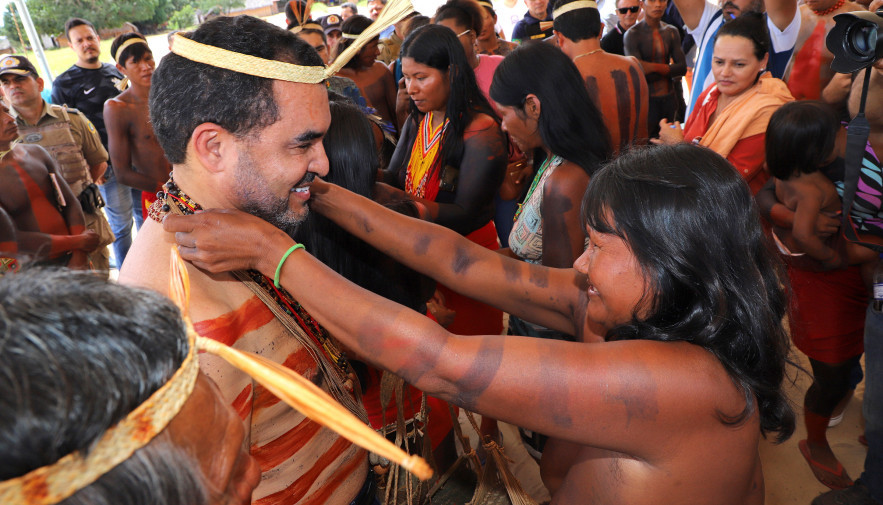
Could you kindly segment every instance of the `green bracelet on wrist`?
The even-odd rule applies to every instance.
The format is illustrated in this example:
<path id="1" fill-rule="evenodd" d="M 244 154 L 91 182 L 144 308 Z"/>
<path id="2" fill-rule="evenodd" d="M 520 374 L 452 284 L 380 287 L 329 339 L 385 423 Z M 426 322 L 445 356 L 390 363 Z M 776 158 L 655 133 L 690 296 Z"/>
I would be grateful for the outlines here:
<path id="1" fill-rule="evenodd" d="M 274 278 L 274 284 L 276 288 L 281 288 L 280 283 L 280 276 L 283 265 L 291 253 L 298 249 L 304 249 L 305 246 L 301 243 L 297 243 L 289 248 L 284 254 L 280 260 L 277 267 Z"/>

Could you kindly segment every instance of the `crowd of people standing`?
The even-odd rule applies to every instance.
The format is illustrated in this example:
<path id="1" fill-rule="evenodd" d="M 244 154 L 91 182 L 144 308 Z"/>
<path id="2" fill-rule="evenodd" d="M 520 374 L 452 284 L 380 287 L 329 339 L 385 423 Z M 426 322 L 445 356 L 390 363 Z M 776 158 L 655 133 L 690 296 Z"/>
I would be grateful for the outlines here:
<path id="1" fill-rule="evenodd" d="M 0 312 L 0 329 L 31 325 L 26 304 L 49 295 L 6 278 L 40 274 L 42 266 L 92 271 L 106 278 L 114 267 L 124 287 L 87 283 L 93 292 L 138 298 L 141 288 L 168 293 L 172 246 L 188 261 L 191 307 L 183 312 L 198 334 L 282 365 L 313 382 L 363 421 L 444 471 L 457 468 L 458 407 L 484 415 L 478 430 L 489 454 L 499 439 L 496 418 L 519 426 L 556 503 L 763 503 L 764 485 L 757 445 L 762 436 L 783 442 L 801 421 L 807 431 L 797 450 L 819 482 L 832 489 L 812 504 L 883 504 L 883 295 L 874 279 L 883 240 L 883 59 L 852 74 L 835 74 L 824 40 L 839 14 L 882 7 L 840 0 L 616 0 L 617 23 L 606 25 L 594 0 L 525 0 L 526 13 L 505 41 L 491 0 L 448 0 L 431 13 L 409 12 L 375 31 L 388 2 L 371 0 L 365 16 L 350 2 L 337 13 L 313 19 L 308 1 L 292 0 L 285 5 L 287 31 L 249 16 L 221 17 L 170 38 L 171 53 L 158 64 L 141 33 L 122 34 L 109 47 L 114 64 L 101 62 L 98 30 L 86 19 L 70 18 L 64 30 L 78 61 L 52 83 L 51 103 L 41 96 L 45 83 L 26 56 L 0 58 L 0 274 L 0 296 L 18 297 Z M 171 484 L 133 493 L 185 496 L 194 503 L 221 503 L 220 496 L 256 503 L 373 503 L 395 484 L 388 464 L 294 410 L 227 361 L 202 354 L 199 392 L 236 430 L 233 468 L 214 468 L 208 448 L 190 451 L 196 469 Z M 0 386 L 17 390 L 0 415 L 0 439 L 15 443 L 12 427 L 27 424 L 30 436 L 49 438 L 27 417 L 59 415 L 28 407 L 28 388 L 46 378 L 14 367 L 0 337 Z M 866 459 L 861 478 L 851 479 L 826 437 L 863 379 Z M 86 447 L 79 437 L 0 466 L 0 492 L 29 492 L 31 475 Z M 782 388 L 798 351 L 807 357 L 812 378 L 800 415 L 794 413 Z M 862 102 L 870 130 L 859 167 L 846 164 L 848 125 Z M 84 488 L 112 497 L 112 471 Z M 108 431 L 145 398 L 90 428 Z M 51 270 L 44 274 L 74 293 L 76 278 Z M 106 325 L 137 325 L 129 308 L 114 308 L 126 317 Z M 184 440 L 208 435 L 176 428 L 173 442 Z M 42 503 L 87 503 L 69 495 Z M 195 496 L 181 490 L 203 479 Z M 74 330 L 61 324 L 46 339 Z M 339 59 L 353 45 L 359 50 L 346 62 Z M 844 216 L 843 198 L 855 200 Z M 855 230 L 862 244 L 844 238 Z"/>

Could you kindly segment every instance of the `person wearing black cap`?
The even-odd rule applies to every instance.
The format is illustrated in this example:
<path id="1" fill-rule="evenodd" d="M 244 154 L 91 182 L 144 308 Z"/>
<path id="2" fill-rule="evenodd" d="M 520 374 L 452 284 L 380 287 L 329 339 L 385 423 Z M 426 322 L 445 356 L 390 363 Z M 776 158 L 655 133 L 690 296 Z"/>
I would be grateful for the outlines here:
<path id="1" fill-rule="evenodd" d="M 58 165 L 59 173 L 68 185 L 82 207 L 86 228 L 95 232 L 100 240 L 95 250 L 88 252 L 88 259 L 94 270 L 107 274 L 109 270 L 109 254 L 107 246 L 113 243 L 114 237 L 106 218 L 100 210 L 104 203 L 94 181 L 102 178 L 107 166 L 108 155 L 93 124 L 78 110 L 47 103 L 41 96 L 44 84 L 33 64 L 25 56 L 11 55 L 0 60 L 0 84 L 10 109 L 10 115 L 15 119 L 22 142 L 29 144 L 36 144 L 48 150 Z"/>
<path id="2" fill-rule="evenodd" d="M 319 22 L 325 34 L 327 50 L 329 55 L 336 54 L 336 47 L 341 38 L 342 33 L 341 26 L 343 19 L 339 16 L 334 14 L 330 14 L 319 19 Z M 329 63 L 333 60 L 329 57 L 326 61 Z"/>

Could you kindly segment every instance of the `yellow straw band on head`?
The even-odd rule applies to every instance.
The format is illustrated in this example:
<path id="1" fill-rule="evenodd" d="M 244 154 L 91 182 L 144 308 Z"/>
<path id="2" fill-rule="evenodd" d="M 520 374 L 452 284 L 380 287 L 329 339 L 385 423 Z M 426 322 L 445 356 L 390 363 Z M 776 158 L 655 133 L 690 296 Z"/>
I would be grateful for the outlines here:
<path id="1" fill-rule="evenodd" d="M 553 11 L 553 20 L 559 16 L 574 10 L 590 8 L 593 9 L 597 9 L 597 3 L 592 0 L 578 0 L 567 4 Z"/>
<path id="2" fill-rule="evenodd" d="M 124 42 L 117 48 L 116 52 L 112 55 L 115 62 L 119 63 L 124 64 L 124 62 L 119 62 L 118 57 L 125 49 L 132 45 L 137 44 L 143 44 L 149 48 L 149 46 L 145 40 L 139 37 L 134 37 L 129 39 Z"/>
<path id="3" fill-rule="evenodd" d="M 155 436 L 165 429 L 168 424 L 179 412 L 191 395 L 199 370 L 196 354 L 197 345 L 193 335 L 188 335 L 189 350 L 180 367 L 171 379 L 112 428 L 108 429 L 86 456 L 79 451 L 66 455 L 55 463 L 34 470 L 22 476 L 0 483 L 0 503 L 7 505 L 53 505 L 71 496 L 78 491 L 92 484 L 103 475 L 130 457 L 134 452 L 148 444 Z"/>
<path id="4" fill-rule="evenodd" d="M 310 29 L 315 30 L 324 31 L 321 25 L 314 23 L 307 23 L 303 25 L 297 25 L 288 30 L 295 34 L 296 34 L 304 30 Z"/>
<path id="5" fill-rule="evenodd" d="M 354 40 L 358 39 L 359 35 L 360 34 L 354 34 L 342 33 L 341 36 L 342 39 L 349 39 Z"/>
<path id="6" fill-rule="evenodd" d="M 176 54 L 189 60 L 232 71 L 269 79 L 281 80 L 298 83 L 315 84 L 320 83 L 326 79 L 325 66 L 304 66 L 257 57 L 240 53 L 193 41 L 178 32 L 173 36 L 171 51 Z"/>
<path id="7" fill-rule="evenodd" d="M 486 7 L 492 10 L 494 10 L 494 9 L 493 5 L 489 2 L 485 1 L 480 1 L 477 3 L 481 6 Z"/>

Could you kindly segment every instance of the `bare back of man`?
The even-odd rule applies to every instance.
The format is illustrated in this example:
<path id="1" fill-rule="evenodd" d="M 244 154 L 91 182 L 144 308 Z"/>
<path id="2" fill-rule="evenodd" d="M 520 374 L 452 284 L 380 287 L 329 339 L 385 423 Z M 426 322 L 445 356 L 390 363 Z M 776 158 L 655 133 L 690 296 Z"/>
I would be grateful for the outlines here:
<path id="1" fill-rule="evenodd" d="M 574 57 L 574 62 L 585 81 L 590 96 L 603 115 L 611 137 L 611 144 L 617 153 L 632 145 L 646 143 L 648 138 L 647 117 L 649 93 L 648 88 L 641 66 L 635 58 L 610 54 L 599 50 L 598 52 Z"/>
<path id="2" fill-rule="evenodd" d="M 793 56 L 786 72 L 786 81 L 795 99 L 820 99 L 822 91 L 836 74 L 830 67 L 833 56 L 825 44 L 826 37 L 835 24 L 833 17 L 842 13 L 864 10 L 862 6 L 852 1 L 826 0 L 810 0 L 799 6 L 801 21 L 800 29 Z"/>
<path id="3" fill-rule="evenodd" d="M 94 250 L 98 244 L 98 236 L 92 231 L 85 229 L 84 216 L 76 198 L 63 178 L 58 174 L 50 154 L 41 147 L 33 145 L 20 145 L 15 147 L 0 160 L 0 187 L 5 188 L 0 194 L 0 205 L 7 211 L 15 226 L 19 248 L 23 253 L 34 254 L 37 258 L 55 260 L 72 267 L 87 267 L 86 251 Z"/>

